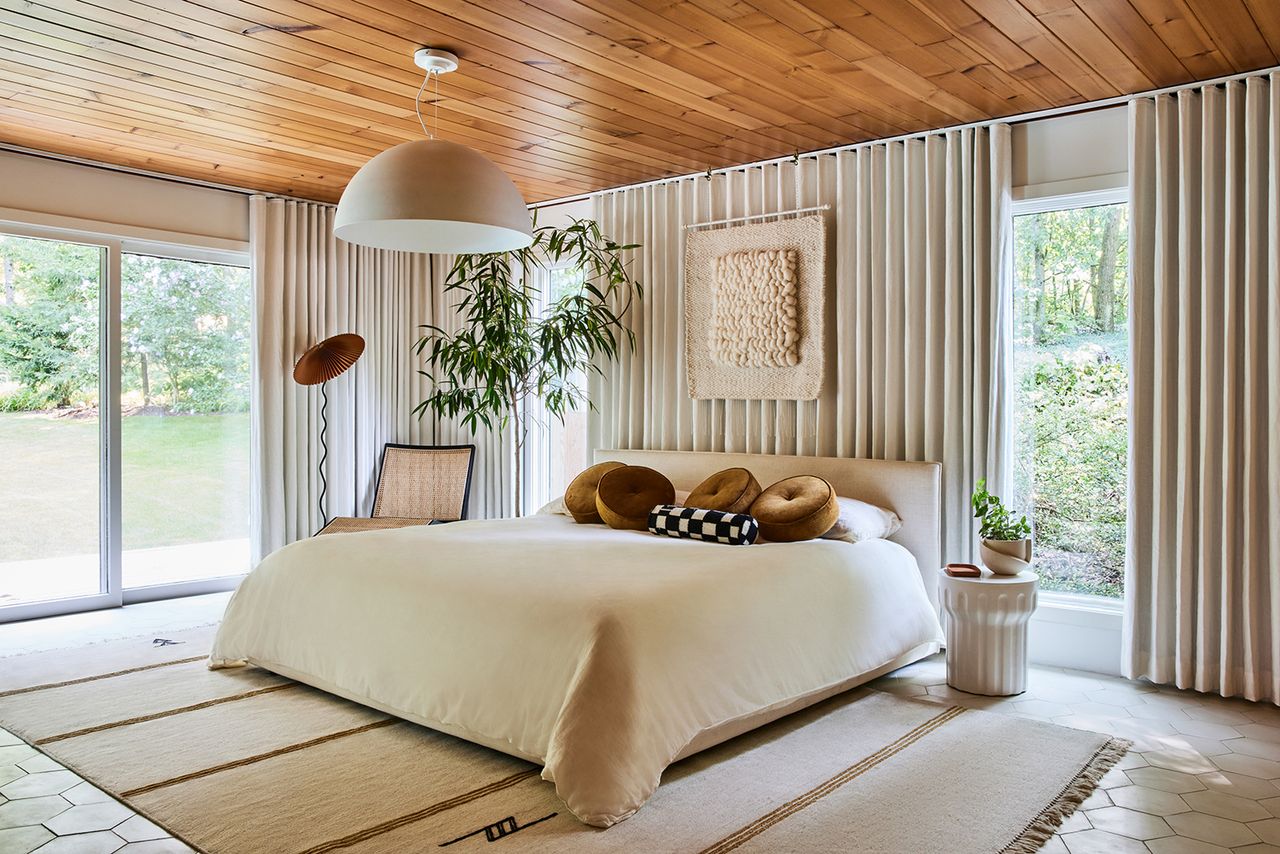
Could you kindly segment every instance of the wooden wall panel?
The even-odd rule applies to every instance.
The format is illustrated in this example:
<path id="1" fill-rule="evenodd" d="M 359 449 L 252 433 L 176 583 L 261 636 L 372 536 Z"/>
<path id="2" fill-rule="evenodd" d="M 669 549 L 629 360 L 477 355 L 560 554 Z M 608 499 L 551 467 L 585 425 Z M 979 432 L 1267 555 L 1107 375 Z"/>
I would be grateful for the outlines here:
<path id="1" fill-rule="evenodd" d="M 487 0 L 6 0 L 0 3 L 0 142 L 283 194 L 334 202 L 359 164 L 393 144 L 422 136 L 412 104 L 421 77 L 411 61 L 413 48 L 426 45 L 451 49 L 462 57 L 463 69 L 441 80 L 439 103 L 425 92 L 424 116 L 439 111 L 439 133 L 487 154 L 535 201 L 807 150 L 1075 103 L 1275 65 L 1280 58 L 1280 1 L 1267 0 Z"/>

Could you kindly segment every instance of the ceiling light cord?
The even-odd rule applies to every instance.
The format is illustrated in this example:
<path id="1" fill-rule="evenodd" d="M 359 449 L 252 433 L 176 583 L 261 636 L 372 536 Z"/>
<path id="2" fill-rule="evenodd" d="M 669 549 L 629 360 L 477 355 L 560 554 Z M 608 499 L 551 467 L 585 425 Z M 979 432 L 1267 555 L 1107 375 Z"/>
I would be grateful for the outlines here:
<path id="1" fill-rule="evenodd" d="M 427 71 L 422 82 L 415 98 L 415 112 L 424 134 L 430 139 L 435 140 L 435 135 L 430 131 L 428 131 L 420 109 L 422 95 L 428 83 L 433 75 L 431 71 Z M 437 108 L 436 128 L 438 131 L 438 106 Z M 438 101 L 438 77 L 437 79 L 436 89 Z"/>

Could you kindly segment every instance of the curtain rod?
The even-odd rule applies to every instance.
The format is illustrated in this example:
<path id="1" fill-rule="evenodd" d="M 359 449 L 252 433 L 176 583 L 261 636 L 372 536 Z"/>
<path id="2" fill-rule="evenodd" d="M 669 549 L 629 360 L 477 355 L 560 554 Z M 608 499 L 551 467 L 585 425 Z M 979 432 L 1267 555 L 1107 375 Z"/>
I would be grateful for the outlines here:
<path id="1" fill-rule="evenodd" d="M 780 217 L 829 210 L 830 204 L 812 206 L 781 211 L 726 218 L 696 223 L 687 224 L 682 227 L 686 230 L 738 222 L 742 222 L 773 217 Z"/>
<path id="2" fill-rule="evenodd" d="M 623 191 L 748 170 L 806 158 L 816 158 L 862 148 L 976 128 L 988 127 L 998 124 L 1022 124 L 1042 119 L 1087 113 L 1161 95 L 1225 84 L 1235 81 L 1280 72 L 1280 65 L 1130 94 L 990 119 L 851 143 L 752 162 L 618 186 L 562 198 L 530 204 L 531 209 L 586 200 L 599 196 Z"/>
<path id="3" fill-rule="evenodd" d="M 1018 124 L 1045 118 L 1084 113 L 1108 107 L 1126 104 L 1134 100 L 1226 83 L 1251 77 L 1280 72 L 1280 65 L 1105 99 L 1008 116 L 848 144 L 698 172 L 623 185 L 590 192 L 532 203 L 526 206 L 531 210 L 586 200 L 604 194 L 675 182 L 706 175 L 725 174 L 805 158 L 813 158 L 869 146 L 1003 123 Z M 0 141 L 0 150 L 14 153 L 194 186 L 246 195 L 261 195 L 289 200 L 334 205 L 316 200 L 163 173 L 35 149 Z"/>

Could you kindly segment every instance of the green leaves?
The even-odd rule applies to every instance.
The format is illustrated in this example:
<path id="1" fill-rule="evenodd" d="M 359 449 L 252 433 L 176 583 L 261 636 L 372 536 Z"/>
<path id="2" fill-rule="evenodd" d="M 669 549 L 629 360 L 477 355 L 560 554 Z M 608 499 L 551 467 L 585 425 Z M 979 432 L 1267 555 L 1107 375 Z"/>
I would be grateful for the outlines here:
<path id="1" fill-rule="evenodd" d="M 528 248 L 511 252 L 458 256 L 447 278 L 445 292 L 456 296 L 461 327 L 454 333 L 428 324 L 414 351 L 426 359 L 423 374 L 433 381 L 433 391 L 413 411 L 420 417 L 429 411 L 440 417 L 459 420 L 470 429 L 501 429 L 517 419 L 516 446 L 522 445 L 526 429 L 519 421 L 524 398 L 539 397 L 546 411 L 559 419 L 586 403 L 586 393 L 573 379 L 598 370 L 597 359 L 617 357 L 621 341 L 634 342 L 634 333 L 622 322 L 635 300 L 643 297 L 643 287 L 631 278 L 622 254 L 638 247 L 619 244 L 604 237 L 594 220 L 575 220 L 565 228 L 535 227 L 533 243 Z M 581 282 L 555 281 L 547 305 L 533 283 L 533 270 L 571 267 L 581 271 Z"/>
<path id="2" fill-rule="evenodd" d="M 980 535 L 983 539 L 1002 540 L 1019 540 L 1030 536 L 1031 530 L 1025 515 L 1015 521 L 998 496 L 993 495 L 987 490 L 985 478 L 978 480 L 971 498 L 971 504 L 974 511 L 974 517 L 981 521 Z"/>

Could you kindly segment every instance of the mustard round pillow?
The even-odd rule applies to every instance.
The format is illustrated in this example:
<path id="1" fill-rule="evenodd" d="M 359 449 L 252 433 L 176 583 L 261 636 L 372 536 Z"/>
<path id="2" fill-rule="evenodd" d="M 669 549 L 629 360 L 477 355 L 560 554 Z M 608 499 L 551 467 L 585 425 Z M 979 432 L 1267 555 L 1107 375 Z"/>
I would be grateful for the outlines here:
<path id="1" fill-rule="evenodd" d="M 596 494 L 599 481 L 608 472 L 614 469 L 625 467 L 623 463 L 615 461 L 605 461 L 591 466 L 575 477 L 566 490 L 564 498 L 565 507 L 576 522 L 581 524 L 603 523 L 596 507 Z"/>
<path id="2" fill-rule="evenodd" d="M 834 525 L 839 515 L 839 507 L 834 489 L 821 477 L 802 475 L 784 479 L 765 489 L 751 506 L 750 513 L 757 519 L 762 537 L 773 542 L 794 542 L 820 537 Z"/>
<path id="3" fill-rule="evenodd" d="M 595 497 L 597 511 L 605 523 L 616 529 L 647 530 L 649 512 L 657 505 L 674 503 L 675 491 L 671 482 L 662 474 L 650 468 L 639 466 L 622 466 L 606 472 L 600 479 Z"/>
<path id="4" fill-rule="evenodd" d="M 758 480 L 745 468 L 735 467 L 718 472 L 707 478 L 691 491 L 684 503 L 686 507 L 722 511 L 732 513 L 747 513 L 762 490 Z"/>

